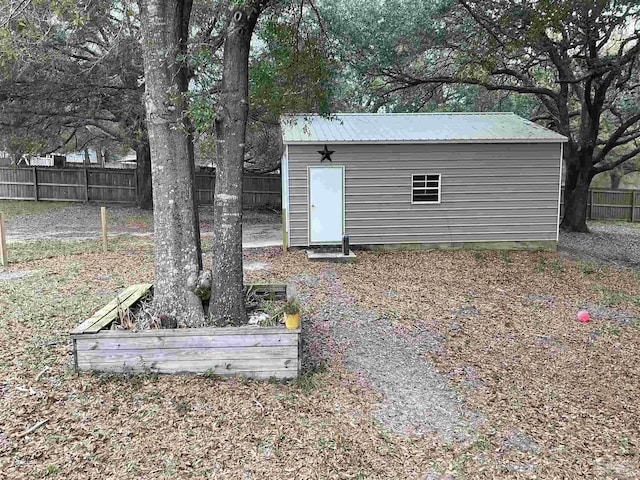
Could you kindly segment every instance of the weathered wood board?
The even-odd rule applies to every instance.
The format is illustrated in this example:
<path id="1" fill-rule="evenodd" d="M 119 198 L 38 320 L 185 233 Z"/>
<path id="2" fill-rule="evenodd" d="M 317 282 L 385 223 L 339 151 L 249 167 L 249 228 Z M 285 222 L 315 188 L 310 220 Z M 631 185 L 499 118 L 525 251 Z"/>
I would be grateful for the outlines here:
<path id="1" fill-rule="evenodd" d="M 278 284 L 265 284 L 249 283 L 245 285 L 251 287 L 252 291 L 259 295 L 269 297 L 274 300 L 287 300 L 287 292 L 290 287 L 286 285 Z"/>
<path id="2" fill-rule="evenodd" d="M 137 284 L 128 287 L 113 300 L 104 307 L 97 311 L 93 316 L 86 320 L 80 325 L 74 329 L 71 333 L 96 333 L 106 327 L 118 317 L 120 311 L 124 311 L 130 307 L 150 290 L 153 284 Z"/>
<path id="3" fill-rule="evenodd" d="M 248 326 L 219 328 L 215 327 L 192 329 L 166 329 L 139 331 L 117 330 L 96 330 L 96 317 L 104 329 L 110 322 L 104 323 L 106 307 L 71 332 L 75 367 L 79 370 L 92 370 L 108 372 L 207 373 L 225 376 L 238 375 L 256 379 L 275 378 L 282 379 L 298 377 L 301 361 L 300 356 L 301 348 L 300 329 L 288 330 L 283 326 L 269 327 Z M 275 292 L 287 294 L 287 287 L 283 285 L 263 285 L 254 287 L 261 292 Z M 137 293 L 132 293 L 126 299 L 134 297 Z"/>

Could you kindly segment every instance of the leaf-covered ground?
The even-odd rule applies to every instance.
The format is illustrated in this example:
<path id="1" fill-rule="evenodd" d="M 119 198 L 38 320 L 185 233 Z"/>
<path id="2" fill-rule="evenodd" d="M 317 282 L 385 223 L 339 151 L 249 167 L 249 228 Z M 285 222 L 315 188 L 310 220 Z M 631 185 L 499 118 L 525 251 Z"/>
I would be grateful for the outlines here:
<path id="1" fill-rule="evenodd" d="M 433 436 L 411 437 L 386 432 L 371 416 L 380 397 L 335 358 L 325 368 L 287 384 L 208 378 L 201 376 L 104 376 L 72 372 L 67 332 L 130 283 L 152 280 L 153 249 L 148 241 L 120 239 L 116 250 L 102 254 L 96 241 L 77 244 L 47 244 L 48 251 L 30 245 L 8 269 L 32 272 L 21 278 L 0 281 L 0 478 L 271 478 L 640 478 L 638 447 L 640 427 L 640 369 L 636 364 L 639 343 L 640 279 L 637 273 L 560 259 L 553 253 L 482 253 L 463 252 L 359 253 L 357 264 L 332 266 L 309 263 L 301 251 L 281 255 L 273 249 L 247 253 L 248 258 L 268 262 L 269 270 L 252 274 L 283 281 L 295 274 L 335 269 L 337 281 L 359 307 L 387 312 L 396 318 L 398 335 L 419 321 L 441 338 L 439 349 L 424 353 L 464 397 L 468 406 L 486 417 L 473 438 L 465 442 L 444 442 Z M 318 291 L 313 303 L 303 308 L 303 321 L 321 307 L 327 292 Z M 589 324 L 575 321 L 577 309 L 587 306 L 594 316 Z M 44 420 L 44 424 L 25 436 L 27 429 Z"/>

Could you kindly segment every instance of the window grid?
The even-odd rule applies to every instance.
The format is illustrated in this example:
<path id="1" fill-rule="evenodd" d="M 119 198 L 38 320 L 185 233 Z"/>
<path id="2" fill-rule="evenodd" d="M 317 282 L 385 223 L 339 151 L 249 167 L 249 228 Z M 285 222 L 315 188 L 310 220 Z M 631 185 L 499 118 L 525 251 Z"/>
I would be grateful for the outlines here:
<path id="1" fill-rule="evenodd" d="M 412 203 L 423 204 L 433 204 L 440 203 L 440 190 L 441 178 L 440 174 L 412 174 Z"/>

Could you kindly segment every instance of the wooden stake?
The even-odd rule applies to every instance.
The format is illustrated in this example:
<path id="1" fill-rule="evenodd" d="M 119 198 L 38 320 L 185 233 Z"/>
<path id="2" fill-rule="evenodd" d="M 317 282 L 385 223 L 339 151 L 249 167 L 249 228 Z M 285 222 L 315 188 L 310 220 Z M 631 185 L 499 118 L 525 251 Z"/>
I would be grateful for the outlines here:
<path id="1" fill-rule="evenodd" d="M 102 236 L 103 250 L 105 253 L 108 249 L 107 234 L 107 226 L 106 207 L 101 207 L 101 226 Z"/>
<path id="2" fill-rule="evenodd" d="M 5 229 L 4 214 L 0 211 L 0 262 L 3 267 L 8 265 L 8 256 L 6 244 L 6 234 Z"/>

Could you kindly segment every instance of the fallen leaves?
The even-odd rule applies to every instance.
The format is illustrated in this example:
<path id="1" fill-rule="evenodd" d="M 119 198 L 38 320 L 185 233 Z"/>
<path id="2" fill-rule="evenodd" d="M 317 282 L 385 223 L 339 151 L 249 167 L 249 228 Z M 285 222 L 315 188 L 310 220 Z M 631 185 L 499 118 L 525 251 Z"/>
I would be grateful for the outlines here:
<path id="1" fill-rule="evenodd" d="M 433 252 L 359 253 L 356 265 L 334 265 L 309 263 L 302 251 L 281 254 L 278 248 L 247 252 L 247 258 L 268 262 L 269 270 L 249 272 L 252 278 L 286 282 L 289 276 L 335 269 L 341 286 L 359 306 L 387 312 L 395 319 L 394 335 L 409 335 L 416 323 L 439 334 L 440 347 L 424 352 L 466 398 L 467 407 L 481 411 L 487 419 L 473 441 L 444 443 L 433 437 L 403 437 L 386 432 L 371 419 L 380 395 L 338 363 L 330 363 L 327 370 L 287 384 L 233 380 L 225 381 L 201 376 L 105 375 L 75 374 L 71 367 L 66 332 L 106 302 L 100 291 L 116 291 L 129 284 L 152 280 L 152 245 L 123 239 L 118 251 L 104 253 L 65 249 L 64 255 L 14 265 L 34 274 L 3 284 L 0 300 L 3 310 L 0 335 L 0 478 L 154 478 L 426 478 L 466 477 L 471 478 L 637 478 L 640 474 L 638 449 L 640 378 L 637 362 L 640 332 L 633 322 L 619 323 L 614 319 L 631 316 L 596 316 L 586 325 L 575 321 L 576 310 L 587 304 L 616 303 L 609 308 L 638 316 L 640 285 L 632 273 L 606 268 L 582 271 L 577 264 L 547 253 L 543 267 L 537 252 L 509 252 L 509 263 L 491 251 L 478 258 L 471 252 Z M 318 291 L 303 313 L 321 309 L 330 291 Z M 16 437 L 46 418 L 48 422 L 22 437 Z M 331 336 L 331 332 L 317 328 L 318 335 Z"/>

